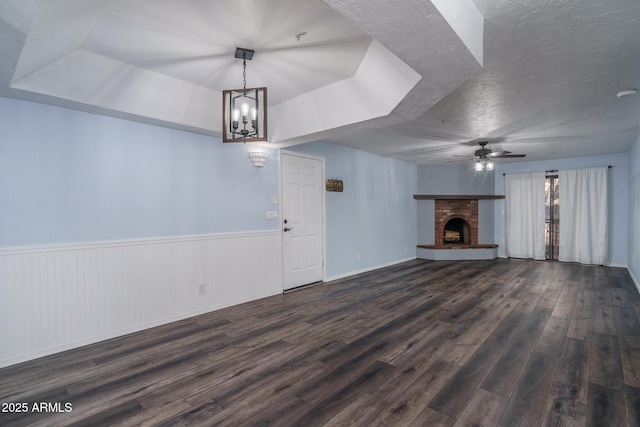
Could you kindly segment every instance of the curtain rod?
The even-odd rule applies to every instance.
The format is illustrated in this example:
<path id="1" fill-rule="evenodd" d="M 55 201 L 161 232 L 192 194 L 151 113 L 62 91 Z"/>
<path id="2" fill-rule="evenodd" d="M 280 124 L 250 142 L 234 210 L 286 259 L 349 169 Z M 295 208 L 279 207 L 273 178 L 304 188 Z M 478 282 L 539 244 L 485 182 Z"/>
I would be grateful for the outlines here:
<path id="1" fill-rule="evenodd" d="M 558 170 L 546 170 L 545 173 L 559 172 L 558 171 Z M 608 165 L 607 168 L 609 168 L 609 169 L 613 167 L 612 165 Z M 501 175 L 505 176 L 506 174 L 504 173 Z"/>

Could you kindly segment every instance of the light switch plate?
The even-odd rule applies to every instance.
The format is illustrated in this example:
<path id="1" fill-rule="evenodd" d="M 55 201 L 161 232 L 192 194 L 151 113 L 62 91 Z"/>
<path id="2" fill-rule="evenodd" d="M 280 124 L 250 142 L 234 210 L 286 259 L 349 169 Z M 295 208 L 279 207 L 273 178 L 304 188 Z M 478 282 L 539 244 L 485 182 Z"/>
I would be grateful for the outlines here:
<path id="1" fill-rule="evenodd" d="M 277 219 L 278 217 L 278 211 L 267 211 L 266 214 L 266 219 Z"/>

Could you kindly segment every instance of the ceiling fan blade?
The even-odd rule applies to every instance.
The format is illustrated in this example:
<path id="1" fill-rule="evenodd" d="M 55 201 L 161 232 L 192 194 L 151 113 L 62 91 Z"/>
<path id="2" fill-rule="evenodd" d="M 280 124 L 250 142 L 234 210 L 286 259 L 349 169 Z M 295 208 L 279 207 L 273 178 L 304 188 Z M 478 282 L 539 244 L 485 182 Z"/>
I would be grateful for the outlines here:
<path id="1" fill-rule="evenodd" d="M 521 158 L 526 156 L 526 154 L 501 154 L 499 155 L 490 155 L 490 157 L 499 158 Z"/>
<path id="2" fill-rule="evenodd" d="M 492 157 L 499 157 L 510 154 L 512 153 L 509 151 L 498 151 L 496 152 L 492 152 L 488 154 L 487 155 L 487 156 Z"/>

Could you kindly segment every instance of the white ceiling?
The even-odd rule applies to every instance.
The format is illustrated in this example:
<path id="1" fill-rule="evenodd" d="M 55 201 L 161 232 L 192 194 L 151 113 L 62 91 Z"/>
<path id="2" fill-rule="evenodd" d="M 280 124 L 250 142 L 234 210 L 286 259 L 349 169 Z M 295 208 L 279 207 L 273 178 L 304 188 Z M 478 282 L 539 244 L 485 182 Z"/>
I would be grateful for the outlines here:
<path id="1" fill-rule="evenodd" d="M 364 0 L 14 0 L 0 3 L 0 95 L 30 100 L 220 136 L 220 90 L 242 87 L 242 64 L 232 56 L 236 46 L 255 49 L 254 59 L 247 64 L 247 86 L 269 88 L 270 145 L 281 147 L 321 139 L 420 164 L 468 163 L 479 140 L 491 140 L 489 148 L 527 154 L 526 160 L 593 155 L 628 151 L 640 132 L 640 95 L 617 99 L 617 91 L 640 87 L 640 3 L 636 0 Z M 298 41 L 294 34 L 305 33 Z"/>

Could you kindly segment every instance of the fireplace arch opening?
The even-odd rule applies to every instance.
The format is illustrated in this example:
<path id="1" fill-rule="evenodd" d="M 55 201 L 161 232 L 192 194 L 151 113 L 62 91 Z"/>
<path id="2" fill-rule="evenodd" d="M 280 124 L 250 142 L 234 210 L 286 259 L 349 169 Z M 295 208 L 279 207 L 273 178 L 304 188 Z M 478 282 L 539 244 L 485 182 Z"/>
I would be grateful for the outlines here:
<path id="1" fill-rule="evenodd" d="M 447 221 L 444 227 L 443 238 L 443 242 L 445 245 L 450 244 L 464 244 L 466 245 L 471 244 L 470 237 L 470 224 L 466 220 L 462 218 L 457 217 L 451 219 Z"/>

